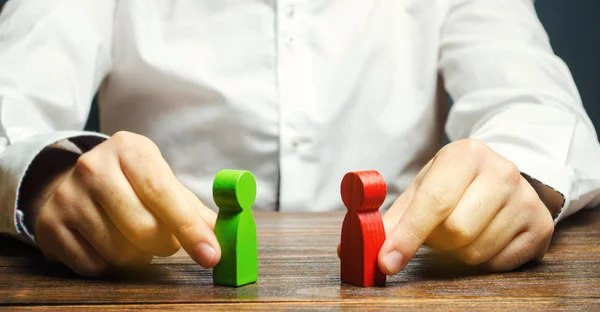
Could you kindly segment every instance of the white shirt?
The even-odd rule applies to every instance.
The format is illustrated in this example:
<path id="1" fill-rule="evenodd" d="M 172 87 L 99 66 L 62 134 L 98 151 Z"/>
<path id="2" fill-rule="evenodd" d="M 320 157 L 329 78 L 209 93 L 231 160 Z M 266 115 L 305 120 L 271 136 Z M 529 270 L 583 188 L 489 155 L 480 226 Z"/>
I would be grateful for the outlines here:
<path id="1" fill-rule="evenodd" d="M 442 145 L 444 127 L 451 141 L 468 137 L 480 140 L 519 166 L 520 170 L 561 192 L 567 198 L 560 219 L 600 199 L 600 148 L 593 125 L 586 114 L 567 66 L 555 56 L 530 0 L 401 0 L 391 1 L 339 0 L 232 1 L 162 0 L 53 0 L 9 0 L 0 18 L 0 230 L 12 234 L 23 232 L 16 195 L 28 164 L 43 147 L 56 142 L 75 151 L 81 149 L 74 137 L 101 135 L 81 132 L 87 117 L 93 95 L 99 87 L 101 131 L 108 135 L 124 129 L 152 138 L 180 180 L 212 208 L 211 181 L 218 170 L 228 168 L 251 170 L 257 178 L 258 192 L 254 210 L 323 211 L 343 208 L 339 192 L 341 177 L 348 171 L 374 169 L 382 173 L 388 184 L 387 207 Z M 448 115 L 444 88 L 455 101 Z"/>

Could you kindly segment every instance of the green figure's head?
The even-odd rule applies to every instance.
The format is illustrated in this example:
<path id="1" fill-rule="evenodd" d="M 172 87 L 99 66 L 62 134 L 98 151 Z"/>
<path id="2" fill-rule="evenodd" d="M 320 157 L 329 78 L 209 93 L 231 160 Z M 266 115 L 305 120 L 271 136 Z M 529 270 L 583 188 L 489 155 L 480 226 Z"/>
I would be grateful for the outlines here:
<path id="1" fill-rule="evenodd" d="M 221 170 L 215 177 L 213 184 L 213 198 L 220 211 L 235 212 L 250 211 L 256 197 L 256 182 L 252 172 L 241 170 Z"/>

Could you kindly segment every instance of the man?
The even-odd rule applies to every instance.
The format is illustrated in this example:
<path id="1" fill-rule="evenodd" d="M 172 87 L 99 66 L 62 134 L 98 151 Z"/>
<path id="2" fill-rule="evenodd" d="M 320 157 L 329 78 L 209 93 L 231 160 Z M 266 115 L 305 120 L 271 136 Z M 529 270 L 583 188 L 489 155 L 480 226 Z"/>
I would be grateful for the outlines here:
<path id="1" fill-rule="evenodd" d="M 2 230 L 39 246 L 48 259 L 62 262 L 83 276 L 99 275 L 112 268 L 145 265 L 155 256 L 169 256 L 182 247 L 203 267 L 212 267 L 219 261 L 220 249 L 212 232 L 215 216 L 209 190 L 214 173 L 226 167 L 253 171 L 259 186 L 255 209 L 320 211 L 342 209 L 338 186 L 344 172 L 376 168 L 387 179 L 389 190 L 385 219 L 387 238 L 379 254 L 379 266 L 385 274 L 397 274 L 424 244 L 447 251 L 468 264 L 483 264 L 495 271 L 511 270 L 532 259 L 544 257 L 556 222 L 586 206 L 597 204 L 600 194 L 600 148 L 593 126 L 585 112 L 567 66 L 553 54 L 531 0 L 265 1 L 60 0 L 48 1 L 8 1 L 0 20 L 0 118 L 2 151 L 0 155 Z M 92 97 L 98 89 L 102 134 L 82 131 Z M 455 101 L 447 117 L 443 90 Z M 444 127 L 452 143 L 440 149 Z"/>

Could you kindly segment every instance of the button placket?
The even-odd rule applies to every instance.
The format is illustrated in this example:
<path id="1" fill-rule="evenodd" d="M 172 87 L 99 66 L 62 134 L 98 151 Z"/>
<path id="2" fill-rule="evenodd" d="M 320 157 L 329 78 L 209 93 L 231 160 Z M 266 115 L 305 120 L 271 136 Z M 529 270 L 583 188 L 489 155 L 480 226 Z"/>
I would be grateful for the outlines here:
<path id="1" fill-rule="evenodd" d="M 293 184 L 291 180 L 296 174 L 295 172 L 300 164 L 299 155 L 299 145 L 297 129 L 298 129 L 298 115 L 296 111 L 296 105 L 295 101 L 299 101 L 295 95 L 298 82 L 297 75 L 297 70 L 294 58 L 297 57 L 294 52 L 296 42 L 295 33 L 296 9 L 291 1 L 280 1 L 279 4 L 278 20 L 279 52 L 278 56 L 279 70 L 278 78 L 280 106 L 280 157 L 279 161 L 280 165 L 280 190 L 279 195 L 280 211 L 284 211 L 288 208 L 295 206 L 295 197 L 291 188 Z"/>

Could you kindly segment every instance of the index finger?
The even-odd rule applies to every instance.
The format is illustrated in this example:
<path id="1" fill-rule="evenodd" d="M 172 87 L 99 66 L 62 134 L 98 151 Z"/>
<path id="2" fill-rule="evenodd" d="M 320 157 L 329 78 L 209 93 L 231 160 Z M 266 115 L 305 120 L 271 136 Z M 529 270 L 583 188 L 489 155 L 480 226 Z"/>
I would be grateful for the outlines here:
<path id="1" fill-rule="evenodd" d="M 460 155 L 442 154 L 432 162 L 431 167 L 418 186 L 409 205 L 397 224 L 384 243 L 380 251 L 378 260 L 380 269 L 387 274 L 394 274 L 400 271 L 416 253 L 427 238 L 450 214 L 477 173 L 478 166 L 474 163 L 462 160 Z"/>
<path id="2" fill-rule="evenodd" d="M 219 245 L 213 232 L 200 213 L 201 209 L 193 205 L 204 205 L 199 201 L 190 201 L 185 188 L 176 178 L 171 169 L 161 155 L 157 148 L 152 147 L 145 150 L 119 154 L 124 173 L 137 194 L 145 205 L 157 215 L 178 240 L 182 246 L 195 262 L 206 268 L 212 267 L 217 264 L 221 253 Z"/>

